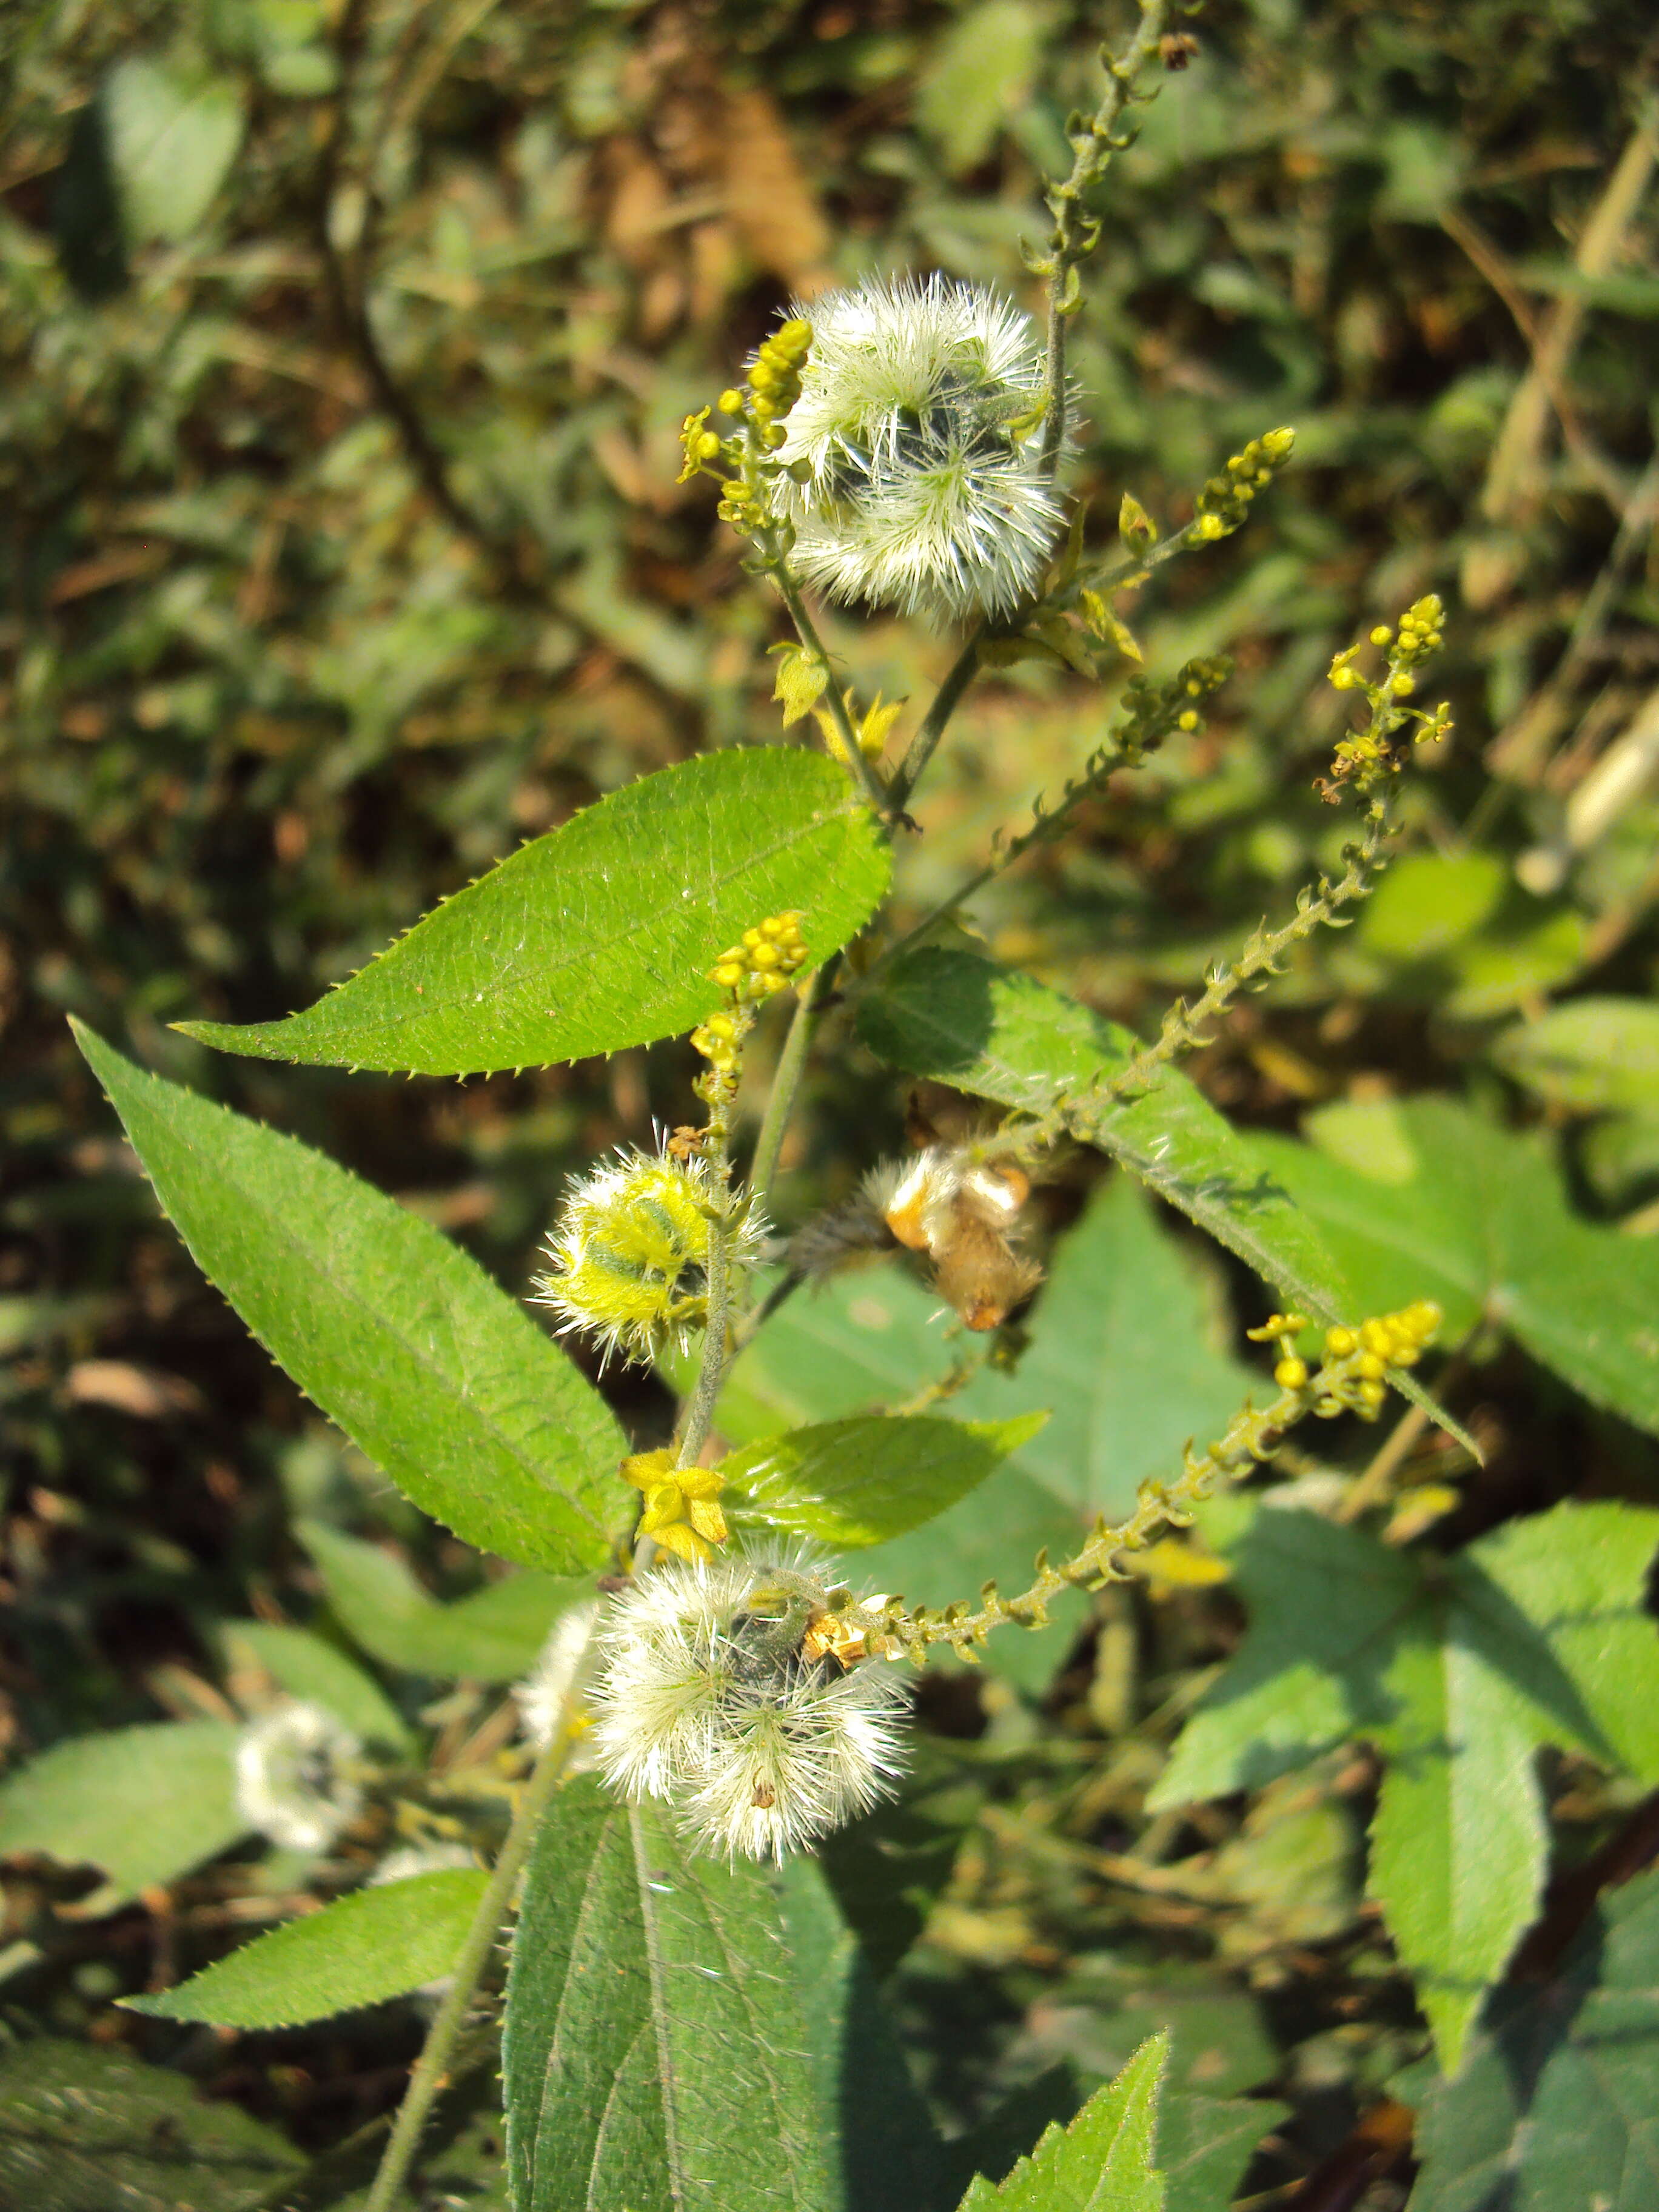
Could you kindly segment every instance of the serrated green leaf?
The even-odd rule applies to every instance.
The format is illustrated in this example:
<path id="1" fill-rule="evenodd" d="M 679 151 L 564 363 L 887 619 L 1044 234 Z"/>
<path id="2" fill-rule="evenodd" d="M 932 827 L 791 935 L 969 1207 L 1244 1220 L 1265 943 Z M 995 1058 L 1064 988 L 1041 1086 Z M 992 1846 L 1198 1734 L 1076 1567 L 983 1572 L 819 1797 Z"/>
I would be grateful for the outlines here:
<path id="1" fill-rule="evenodd" d="M 396 1202 L 302 1144 L 138 1069 L 79 1024 L 76 1037 L 118 1113 L 163 1206 L 198 1263 L 295 1381 L 415 1503 L 470 1542 L 526 1564 L 571 1572 L 606 1559 L 614 1471 L 627 1445 L 604 1401 L 553 1342 L 459 1248 Z"/>
<path id="2" fill-rule="evenodd" d="M 1516 1136 L 1449 1098 L 1425 1097 L 1322 1109 L 1307 1119 L 1317 1150 L 1279 1136 L 1253 1139 L 1254 1155 L 1319 1222 L 1370 1312 L 1422 1295 L 1436 1297 L 1446 1311 L 1445 1338 L 1454 1342 L 1482 1318 L 1500 1327 L 1592 1401 L 1659 1433 L 1659 1245 L 1582 1221 L 1572 1213 L 1559 1173 L 1537 1139 Z"/>
<path id="3" fill-rule="evenodd" d="M 521 1572 L 446 1605 L 434 1599 L 422 1588 L 402 1561 L 384 1548 L 313 1521 L 305 1521 L 296 1529 L 322 1574 L 331 1608 L 343 1627 L 370 1656 L 397 1669 L 441 1678 L 461 1677 L 488 1683 L 508 1680 L 526 1672 L 535 1661 L 558 1613 L 592 1588 L 591 1581 Z"/>
<path id="4" fill-rule="evenodd" d="M 432 1872 L 355 1892 L 302 1918 L 272 1929 L 170 1990 L 126 2000 L 129 2009 L 161 2018 L 247 2029 L 297 2026 L 404 1996 L 450 1973 L 489 1882 L 487 1873 L 462 1869 Z"/>
<path id="5" fill-rule="evenodd" d="M 750 748 L 713 753 L 640 779 L 525 847 L 435 909 L 360 972 L 309 1008 L 284 1020 L 244 1025 L 192 1021 L 185 1032 L 228 1051 L 302 1062 L 432 1074 L 461 1074 L 550 1065 L 684 1033 L 716 1010 L 722 996 L 708 975 L 721 951 L 764 916 L 796 908 L 814 963 L 839 949 L 866 921 L 887 888 L 891 864 L 882 831 L 837 763 L 805 750 Z"/>
<path id="6" fill-rule="evenodd" d="M 20 2043 L 0 2054 L 0 2203 L 39 2212 L 245 2212 L 270 2203 L 285 2179 L 297 2176 L 305 2161 L 284 2136 L 225 2100 L 204 2100 L 193 2080 L 108 2049 L 45 2038 Z"/>
<path id="7" fill-rule="evenodd" d="M 586 2212 L 612 2206 L 635 2212 L 827 2212 L 835 2200 L 816 2124 L 817 2080 L 789 1960 L 776 1878 L 762 1868 L 696 1859 L 654 1809 L 618 1807 L 587 1777 L 563 1788 L 542 1826 L 528 1868 L 513 1954 L 502 2041 L 508 2154 L 516 2212 Z"/>
<path id="8" fill-rule="evenodd" d="M 1020 2160 L 1000 2187 L 976 2178 L 963 2199 L 961 2212 L 1164 2212 L 1164 2179 L 1154 2164 L 1159 2087 L 1168 2048 L 1166 2035 L 1151 2036 L 1113 2082 L 1097 2090 L 1066 2130 L 1051 2125 L 1030 2158 Z"/>
<path id="9" fill-rule="evenodd" d="M 221 1632 L 234 1662 L 238 1651 L 245 1652 L 292 1697 L 322 1706 L 362 1741 L 405 1753 L 414 1741 L 405 1723 L 376 1682 L 331 1644 L 309 1631 L 283 1624 L 237 1620 L 225 1624 Z"/>
<path id="10" fill-rule="evenodd" d="M 1534 1914 L 1544 1880 L 1547 1834 L 1534 1755 L 1546 1743 L 1573 1749 L 1648 1781 L 1659 1776 L 1659 1711 L 1652 1696 L 1656 1632 L 1643 1606 L 1647 1565 L 1659 1540 L 1659 1513 L 1608 1504 L 1569 1505 L 1502 1528 L 1442 1566 L 1388 1548 L 1364 1533 L 1296 1511 L 1265 1508 L 1244 1517 L 1232 1541 L 1237 1579 L 1251 1608 L 1251 1633 L 1184 1733 L 1147 1803 L 1154 1810 L 1260 1784 L 1322 1749 L 1356 1736 L 1376 1742 L 1388 1761 L 1371 1835 L 1370 1885 L 1433 2030 L 1443 2068 L 1455 2071 L 1472 2019 Z"/>
<path id="11" fill-rule="evenodd" d="M 1004 1459 L 1042 1429 L 1048 1416 L 1040 1411 L 1000 1421 L 971 1422 L 922 1416 L 853 1419 L 800 1429 L 744 1447 L 720 1462 L 720 1470 L 757 1516 L 769 1524 L 844 1547 L 876 1544 L 926 1523 L 977 1486 Z"/>
<path id="12" fill-rule="evenodd" d="M 1607 1109 L 1650 1110 L 1659 1106 L 1659 1006 L 1647 1000 L 1600 997 L 1575 1000 L 1504 1033 L 1492 1046 L 1493 1058 L 1510 1075 L 1550 1102 L 1586 1112 Z"/>
<path id="13" fill-rule="evenodd" d="M 243 134 L 243 116 L 235 85 L 224 79 L 190 80 L 153 58 L 135 57 L 117 63 L 102 88 L 100 109 L 125 233 L 134 241 L 179 240 L 198 224 L 229 173 Z"/>
<path id="14" fill-rule="evenodd" d="M 57 1744 L 0 1783 L 0 1855 L 40 1852 L 68 1866 L 93 1865 L 105 1873 L 112 1891 L 100 1899 L 111 1907 L 153 1884 L 167 1883 L 227 1848 L 248 1829 L 235 1804 L 234 1762 L 238 1731 L 230 1723 L 206 1719 L 137 1726 Z"/>
<path id="15" fill-rule="evenodd" d="M 818 2132 L 830 2165 L 830 2202 L 839 2212 L 933 2212 L 942 2206 L 945 2154 L 929 2112 L 915 2082 L 870 1966 L 814 1856 L 799 1854 L 787 1862 L 781 1877 L 783 1924 L 817 2094 Z"/>
<path id="16" fill-rule="evenodd" d="M 1659 2196 L 1659 1874 L 1650 1872 L 1601 1899 L 1554 1979 L 1501 1990 L 1472 2043 L 1461 2075 L 1431 2087 L 1419 2116 L 1415 2148 L 1420 2167 L 1411 2202 L 1414 2212 L 1648 2212 Z"/>

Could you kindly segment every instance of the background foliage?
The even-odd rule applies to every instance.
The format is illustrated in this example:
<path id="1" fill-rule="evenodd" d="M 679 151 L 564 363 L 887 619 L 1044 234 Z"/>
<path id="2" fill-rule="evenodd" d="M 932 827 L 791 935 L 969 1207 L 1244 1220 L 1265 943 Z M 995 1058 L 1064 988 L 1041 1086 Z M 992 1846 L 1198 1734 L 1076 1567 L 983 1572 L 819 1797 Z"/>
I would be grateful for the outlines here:
<path id="1" fill-rule="evenodd" d="M 679 1045 L 459 1085 L 263 1065 L 202 1047 L 167 1025 L 268 1022 L 307 1004 L 521 840 L 643 772 L 771 729 L 777 630 L 699 485 L 676 488 L 677 428 L 793 289 L 877 266 L 936 266 L 1024 293 L 1037 176 L 1063 164 L 1066 106 L 1087 95 L 1099 11 L 1036 1 L 587 7 L 414 0 L 19 5 L 6 11 L 0 466 L 6 472 L 0 802 L 0 1456 L 9 1482 L 6 1727 L 18 1753 L 167 1717 L 198 1808 L 223 1790 L 224 1622 L 313 1622 L 388 1671 L 401 1729 L 426 1707 L 463 1778 L 493 1699 L 434 1686 L 510 1678 L 535 1650 L 549 1598 L 433 1530 L 322 1422 L 201 1280 L 115 1134 L 63 1019 L 74 1012 L 146 1065 L 307 1139 L 390 1188 L 516 1291 L 563 1175 L 683 1114 L 690 1063 Z M 1198 739 L 1174 744 L 975 909 L 995 955 L 1133 1026 L 1279 909 L 1340 833 L 1310 784 L 1341 725 L 1331 653 L 1413 597 L 1446 598 L 1457 729 L 1407 795 L 1417 833 L 1360 923 L 1249 1002 L 1194 1066 L 1383 1303 L 1441 1297 L 1458 1364 L 1442 1385 L 1486 1463 L 1473 1472 L 1431 1430 L 1406 1440 L 1418 1490 L 1456 1485 L 1435 1540 L 1505 1545 L 1504 1529 L 1551 1506 L 1653 1498 L 1658 1056 L 1652 49 L 1636 5 L 1218 5 L 1115 168 L 1073 364 L 1087 400 L 1075 471 L 1109 535 L 1123 490 L 1161 518 L 1247 436 L 1294 422 L 1298 459 L 1240 537 L 1125 611 L 1151 667 L 1226 650 L 1239 671 Z M 1171 1741 L 1246 1613 L 1218 1523 L 1198 1589 L 1156 1576 L 1017 1647 L 982 1679 L 930 1668 L 912 1795 L 826 1855 L 875 1960 L 956 2166 L 1000 2173 L 1156 2026 L 1170 2028 L 1180 2126 L 1237 2142 L 1231 2184 L 1478 2206 L 1480 2130 L 1504 2132 L 1503 2045 L 1532 2033 L 1525 1987 L 1505 1993 L 1457 2084 L 1430 2090 L 1409 1987 L 1361 1898 L 1360 1839 L 1390 1747 L 1301 1746 L 1304 1763 L 1198 1808 L 1146 1808 Z M 920 1595 L 1054 1534 L 1055 1511 L 1115 1510 L 1238 1395 L 1237 1332 L 1261 1293 L 1176 1224 L 1084 1165 L 1043 1197 L 1062 1255 L 1017 1376 L 987 1374 L 959 1403 L 975 1419 L 1070 1403 L 961 1508 L 871 1555 Z M 112 2008 L 284 1915 L 307 1877 L 244 1857 L 175 1882 L 165 1834 L 96 1858 L 118 1887 L 112 1920 L 56 1910 L 88 1885 L 36 1874 L 10 1890 L 3 2017 L 85 2044 L 88 2093 L 120 2116 L 126 2052 L 178 2065 L 214 2093 L 179 2110 L 223 2164 L 226 2205 L 343 2139 L 393 2094 L 419 2023 L 411 2010 L 221 2041 Z M 1057 790 L 1105 726 L 1097 694 L 1032 668 L 987 681 L 965 708 L 902 852 L 901 908 L 925 912 L 1038 790 Z M 957 1350 L 897 1275 L 864 1276 L 791 1313 L 735 1377 L 722 1423 L 734 1440 L 908 1401 Z M 1635 1872 L 1640 1784 L 1558 1728 L 1539 1771 L 1564 1886 L 1547 1899 L 1535 1977 L 1640 1984 L 1651 1905 L 1612 1890 L 1572 1948 L 1575 1870 Z M 787 1158 L 792 1212 L 893 1147 L 903 1097 L 865 1047 L 842 1034 Z M 917 692 L 946 657 L 885 621 L 832 625 L 865 695 Z M 497 2168 L 487 2116 L 459 2112 L 428 2181 L 460 2195 Z M 621 1417 L 654 1442 L 666 1400 L 639 1377 L 608 1380 Z M 1573 2100 L 1579 2046 L 1540 2060 L 1537 2094 Z M 9 2111 L 46 2094 L 6 2060 Z"/>

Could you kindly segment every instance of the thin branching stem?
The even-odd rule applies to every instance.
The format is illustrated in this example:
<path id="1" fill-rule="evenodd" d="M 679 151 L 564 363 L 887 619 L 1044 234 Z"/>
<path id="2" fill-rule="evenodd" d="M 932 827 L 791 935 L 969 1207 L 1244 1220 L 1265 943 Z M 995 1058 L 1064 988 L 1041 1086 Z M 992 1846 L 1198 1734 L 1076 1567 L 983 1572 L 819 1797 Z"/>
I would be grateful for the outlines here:
<path id="1" fill-rule="evenodd" d="M 1328 1334 L 1326 1358 L 1314 1372 L 1293 1358 L 1274 1370 L 1280 1394 L 1262 1411 L 1246 1404 L 1219 1438 L 1199 1453 L 1188 1447 L 1181 1475 L 1170 1484 L 1150 1480 L 1139 1485 L 1134 1512 L 1117 1525 L 1098 1519 L 1087 1541 L 1058 1565 L 1039 1553 L 1033 1583 L 1016 1597 L 1003 1598 L 992 1582 L 983 1586 L 978 1607 L 959 1601 L 935 1613 L 921 1607 L 908 1613 L 897 1599 L 889 1602 L 881 1620 L 882 1632 L 918 1662 L 931 1645 L 945 1643 L 970 1659 L 990 1631 L 1010 1624 L 1037 1628 L 1047 1625 L 1048 1601 L 1067 1588 L 1127 1579 L 1118 1557 L 1143 1550 L 1166 1528 L 1188 1526 L 1197 1505 L 1224 1483 L 1240 1481 L 1276 1453 L 1291 1429 L 1310 1414 L 1328 1419 L 1349 1410 L 1374 1419 L 1381 1396 L 1381 1383 L 1366 1376 L 1367 1339 L 1388 1344 L 1382 1363 L 1388 1368 L 1413 1365 L 1441 1320 L 1437 1307 L 1423 1305 L 1358 1330 L 1340 1329 Z M 1300 1328 L 1303 1317 L 1277 1316 L 1259 1335 Z"/>
<path id="2" fill-rule="evenodd" d="M 703 1153 L 714 1188 L 714 1210 L 711 1217 L 706 1273 L 707 1305 L 706 1324 L 698 1378 L 684 1411 L 676 1441 L 676 1465 L 695 1468 L 711 1431 L 714 1410 L 728 1362 L 732 1299 L 730 1200 L 730 1119 L 732 1087 L 718 1087 L 713 1095 Z"/>
<path id="3" fill-rule="evenodd" d="M 980 647 L 988 626 L 981 622 L 969 636 L 940 684 L 927 712 L 891 782 L 889 804 L 896 817 L 906 806 L 978 668 Z"/>
<path id="4" fill-rule="evenodd" d="M 760 1206 L 766 1206 L 777 1173 L 781 1152 L 815 1032 L 842 965 L 837 953 L 817 967 L 801 990 L 775 1070 L 749 1173 L 750 1187 Z"/>
<path id="5" fill-rule="evenodd" d="M 1371 802 L 1363 837 L 1347 851 L 1346 872 L 1334 880 L 1324 878 L 1299 895 L 1296 913 L 1276 931 L 1257 930 L 1235 962 L 1218 962 L 1211 970 L 1203 993 L 1194 1004 L 1179 999 L 1164 1017 L 1158 1036 L 1118 1068 L 1103 1075 L 1084 1092 L 1061 1099 L 1039 1117 L 1012 1123 L 986 1146 L 988 1155 L 1030 1157 L 1068 1133 L 1087 1135 L 1089 1124 L 1107 1105 L 1143 1094 L 1179 1057 L 1210 1041 L 1206 1026 L 1225 1012 L 1239 994 L 1258 978 L 1278 974 L 1284 956 L 1322 926 L 1340 926 L 1343 908 L 1367 897 L 1392 854 L 1389 847 L 1397 823 L 1389 796 Z"/>
<path id="6" fill-rule="evenodd" d="M 1066 180 L 1051 185 L 1046 198 L 1055 222 L 1043 271 L 1048 280 L 1047 355 L 1047 402 L 1039 465 L 1052 477 L 1061 456 L 1067 420 L 1066 326 L 1079 301 L 1075 269 L 1095 250 L 1099 228 L 1083 211 L 1083 197 L 1124 143 L 1117 129 L 1138 77 L 1158 48 L 1167 15 L 1166 0 L 1140 0 L 1140 21 L 1133 38 L 1119 56 L 1102 52 L 1107 81 L 1094 117 L 1081 119 L 1071 133 L 1074 164 Z"/>
<path id="7" fill-rule="evenodd" d="M 540 1821 L 567 1763 L 590 1640 L 577 1661 L 546 1748 L 541 1753 L 521 1794 L 486 1889 L 467 1932 L 447 1990 L 433 2020 L 364 2207 L 366 2212 L 393 2212 L 415 2158 L 428 2112 L 450 2078 L 451 2065 L 479 1981 L 507 1917 L 513 1893 Z"/>

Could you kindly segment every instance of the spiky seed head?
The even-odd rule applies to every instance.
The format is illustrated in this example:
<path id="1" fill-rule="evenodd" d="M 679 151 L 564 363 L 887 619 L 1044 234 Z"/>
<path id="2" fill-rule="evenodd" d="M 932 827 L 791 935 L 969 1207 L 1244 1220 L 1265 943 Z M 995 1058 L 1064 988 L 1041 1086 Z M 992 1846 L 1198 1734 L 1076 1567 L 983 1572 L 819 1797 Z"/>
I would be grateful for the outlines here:
<path id="1" fill-rule="evenodd" d="M 592 1694 L 595 1759 L 606 1781 L 631 1800 L 652 1796 L 666 1802 L 693 1847 L 723 1856 L 777 1859 L 832 1831 L 888 1793 L 903 1765 L 902 1724 L 907 1697 L 903 1686 L 879 1660 L 845 1656 L 864 1648 L 810 1634 L 834 1609 L 823 1565 L 805 1551 L 764 1549 L 704 1563 L 667 1562 L 647 1571 L 616 1603 L 601 1635 L 601 1663 Z"/>
<path id="2" fill-rule="evenodd" d="M 311 1703 L 296 1701 L 277 1706 L 245 1726 L 235 1752 L 235 1791 L 238 1811 L 248 1826 L 284 1848 L 313 1851 L 324 1850 L 356 1818 L 362 1805 L 362 1790 L 350 1770 L 361 1753 L 360 1741 L 324 1709 Z"/>
<path id="3" fill-rule="evenodd" d="M 513 1688 L 526 1738 L 538 1751 L 549 1748 L 590 1642 L 599 1610 L 599 1599 L 580 1601 L 558 1615 L 531 1673 Z"/>
<path id="4" fill-rule="evenodd" d="M 1060 531 L 1063 509 L 1039 463 L 1046 378 L 1042 345 L 1031 319 L 993 291 L 935 276 L 924 280 L 872 281 L 811 301 L 812 345 L 780 453 L 780 492 L 797 532 L 793 559 L 806 580 L 839 600 L 862 600 L 946 621 L 1009 611 L 1034 592 Z"/>
<path id="5" fill-rule="evenodd" d="M 544 1249 L 552 1265 L 534 1284 L 534 1296 L 558 1314 L 562 1330 L 586 1329 L 599 1339 L 605 1352 L 647 1364 L 669 1348 L 685 1350 L 690 1328 L 704 1321 L 711 1214 L 730 1200 L 716 1197 L 711 1176 L 702 1161 L 629 1148 L 572 1183 Z M 730 1224 L 741 1258 L 755 1249 L 765 1234 L 756 1209 L 750 1205 Z"/>

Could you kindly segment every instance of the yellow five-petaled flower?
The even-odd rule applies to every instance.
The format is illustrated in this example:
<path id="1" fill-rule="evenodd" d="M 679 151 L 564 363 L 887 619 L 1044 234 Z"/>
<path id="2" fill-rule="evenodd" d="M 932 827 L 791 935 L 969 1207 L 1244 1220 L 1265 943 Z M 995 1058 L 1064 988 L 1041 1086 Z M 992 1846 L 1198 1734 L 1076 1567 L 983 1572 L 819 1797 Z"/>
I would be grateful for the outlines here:
<path id="1" fill-rule="evenodd" d="M 653 1537 L 659 1547 L 695 1564 L 711 1559 L 714 1547 L 727 1540 L 728 1526 L 717 1500 L 726 1480 L 713 1469 L 675 1468 L 673 1450 L 665 1448 L 624 1460 L 620 1469 L 625 1480 L 641 1490 L 645 1500 L 638 1533 Z"/>

